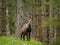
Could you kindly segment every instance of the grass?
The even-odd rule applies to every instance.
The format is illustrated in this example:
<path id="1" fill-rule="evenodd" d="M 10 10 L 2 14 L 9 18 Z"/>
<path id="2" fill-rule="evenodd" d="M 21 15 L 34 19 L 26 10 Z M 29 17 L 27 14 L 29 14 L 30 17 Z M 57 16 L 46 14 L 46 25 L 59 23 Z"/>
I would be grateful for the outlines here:
<path id="1" fill-rule="evenodd" d="M 26 41 L 19 39 L 21 38 L 10 37 L 6 37 L 2 36 L 4 37 L 0 37 L 0 45 L 44 45 L 40 42 L 34 41 L 30 40 L 32 41 L 27 41 L 26 39 Z"/>

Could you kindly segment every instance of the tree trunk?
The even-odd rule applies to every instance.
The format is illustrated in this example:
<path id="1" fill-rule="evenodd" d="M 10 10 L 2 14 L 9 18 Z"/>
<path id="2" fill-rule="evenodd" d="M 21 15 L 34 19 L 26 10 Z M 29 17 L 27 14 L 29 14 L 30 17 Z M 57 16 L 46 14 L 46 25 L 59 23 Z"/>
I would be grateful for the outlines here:
<path id="1" fill-rule="evenodd" d="M 2 13 L 1 22 L 1 26 L 2 36 L 5 36 L 6 34 L 6 23 L 7 25 L 6 16 L 6 0 L 2 0 Z"/>

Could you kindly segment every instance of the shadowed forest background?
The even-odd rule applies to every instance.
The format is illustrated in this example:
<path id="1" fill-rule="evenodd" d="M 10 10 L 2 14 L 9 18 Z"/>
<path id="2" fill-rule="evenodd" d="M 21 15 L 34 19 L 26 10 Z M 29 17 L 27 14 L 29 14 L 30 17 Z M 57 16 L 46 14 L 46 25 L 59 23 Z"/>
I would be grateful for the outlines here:
<path id="1" fill-rule="evenodd" d="M 60 0 L 0 0 L 0 45 L 60 45 Z M 29 21 L 30 18 L 31 20 L 31 27 L 32 25 L 31 37 L 30 41 L 25 40 L 27 41 L 25 41 L 20 39 L 21 32 L 22 30 L 21 29 L 22 25 L 23 25 Z"/>

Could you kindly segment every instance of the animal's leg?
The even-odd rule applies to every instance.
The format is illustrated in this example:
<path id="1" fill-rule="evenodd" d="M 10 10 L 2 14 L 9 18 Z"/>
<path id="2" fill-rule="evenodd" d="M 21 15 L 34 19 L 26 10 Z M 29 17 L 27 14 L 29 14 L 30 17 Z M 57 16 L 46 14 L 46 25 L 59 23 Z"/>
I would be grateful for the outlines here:
<path id="1" fill-rule="evenodd" d="M 29 39 L 28 36 L 29 36 L 27 32 L 27 36 L 26 34 L 27 38 L 27 41 Z"/>
<path id="2" fill-rule="evenodd" d="M 25 32 L 23 35 L 23 40 L 25 40 Z"/>
<path id="3" fill-rule="evenodd" d="M 30 39 L 31 33 L 29 31 L 29 41 Z"/>
<path id="4" fill-rule="evenodd" d="M 21 34 L 21 40 L 23 37 L 23 31 Z"/>
<path id="5" fill-rule="evenodd" d="M 30 31 L 28 34 L 28 39 L 30 42 Z"/>

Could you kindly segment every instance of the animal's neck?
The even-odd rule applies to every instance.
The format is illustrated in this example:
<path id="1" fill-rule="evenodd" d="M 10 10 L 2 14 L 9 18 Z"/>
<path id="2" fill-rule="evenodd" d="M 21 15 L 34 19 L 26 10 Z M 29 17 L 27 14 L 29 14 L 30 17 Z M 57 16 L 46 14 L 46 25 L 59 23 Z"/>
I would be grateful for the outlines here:
<path id="1" fill-rule="evenodd" d="M 29 19 L 29 22 L 27 24 L 29 25 L 31 21 Z"/>
<path id="2" fill-rule="evenodd" d="M 31 20 L 29 20 L 28 23 L 24 24 L 23 27 L 28 28 L 29 25 Z"/>

